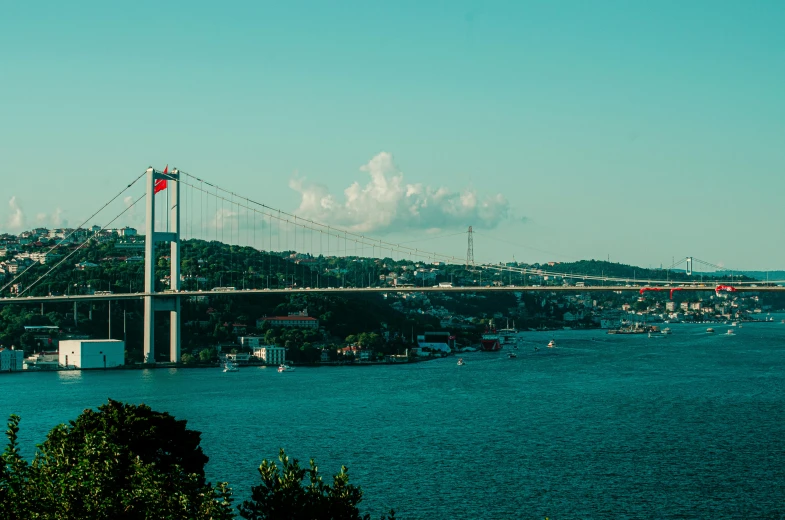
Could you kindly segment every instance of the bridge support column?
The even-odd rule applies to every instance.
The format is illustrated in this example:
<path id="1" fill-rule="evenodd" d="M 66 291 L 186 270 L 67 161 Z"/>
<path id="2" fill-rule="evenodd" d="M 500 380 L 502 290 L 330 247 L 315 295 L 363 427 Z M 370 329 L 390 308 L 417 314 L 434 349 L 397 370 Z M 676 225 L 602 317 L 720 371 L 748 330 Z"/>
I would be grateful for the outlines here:
<path id="1" fill-rule="evenodd" d="M 179 202 L 180 194 L 179 172 L 175 168 L 172 173 L 176 179 L 168 181 L 171 192 L 171 203 L 170 214 L 171 228 L 174 235 L 170 245 L 170 288 L 175 292 L 174 301 L 174 310 L 170 311 L 170 362 L 180 362 L 181 331 L 180 320 L 181 298 L 178 294 L 181 288 L 180 271 L 180 206 Z"/>
<path id="2" fill-rule="evenodd" d="M 180 288 L 180 237 L 179 172 L 175 169 L 168 175 L 151 168 L 147 169 L 145 257 L 144 277 L 145 281 L 144 312 L 144 363 L 155 363 L 154 331 L 156 310 L 170 311 L 170 361 L 177 363 L 180 359 L 181 330 L 180 325 L 180 297 L 177 293 Z M 170 270 L 170 282 L 171 296 L 155 298 L 155 243 L 167 241 L 171 243 Z M 166 180 L 167 187 L 171 192 L 171 232 L 155 232 L 155 186 L 156 180 Z"/>
<path id="3" fill-rule="evenodd" d="M 146 186 L 146 218 L 145 241 L 144 288 L 145 293 L 144 300 L 144 332 L 143 336 L 144 348 L 144 363 L 155 363 L 154 342 L 154 317 L 155 309 L 152 295 L 155 291 L 155 232 L 154 227 L 155 207 L 154 203 L 155 171 L 151 166 L 147 171 Z"/>

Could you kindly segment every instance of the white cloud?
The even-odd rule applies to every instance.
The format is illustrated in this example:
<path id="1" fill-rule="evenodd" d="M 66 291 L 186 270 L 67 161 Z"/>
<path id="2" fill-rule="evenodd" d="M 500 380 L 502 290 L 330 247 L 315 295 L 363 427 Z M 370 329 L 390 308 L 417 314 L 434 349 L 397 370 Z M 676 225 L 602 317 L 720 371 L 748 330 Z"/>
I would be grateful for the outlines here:
<path id="1" fill-rule="evenodd" d="M 61 227 L 61 225 L 67 225 L 67 219 L 66 221 L 62 218 L 63 210 L 59 207 L 54 210 L 51 216 L 51 224 L 55 227 Z"/>
<path id="2" fill-rule="evenodd" d="M 40 227 L 45 227 L 50 226 L 57 228 L 68 226 L 68 220 L 63 218 L 63 209 L 58 207 L 50 214 L 43 212 L 37 213 L 35 217 L 35 226 Z"/>
<path id="3" fill-rule="evenodd" d="M 9 229 L 15 231 L 22 230 L 24 225 L 25 219 L 24 214 L 22 210 L 17 201 L 16 196 L 12 196 L 9 202 L 10 214 L 8 220 L 8 225 Z"/>
<path id="4" fill-rule="evenodd" d="M 397 168 L 390 153 L 381 152 L 359 169 L 370 176 L 370 180 L 363 186 L 357 181 L 344 190 L 344 201 L 338 201 L 324 185 L 309 183 L 304 179 L 296 176 L 290 180 L 289 186 L 300 194 L 301 200 L 297 215 L 348 229 L 357 232 L 386 231 L 412 229 L 437 229 L 469 227 L 492 228 L 508 217 L 510 204 L 502 194 L 483 196 L 470 187 L 457 192 L 445 187 L 434 188 L 420 183 L 404 184 L 404 175 Z"/>

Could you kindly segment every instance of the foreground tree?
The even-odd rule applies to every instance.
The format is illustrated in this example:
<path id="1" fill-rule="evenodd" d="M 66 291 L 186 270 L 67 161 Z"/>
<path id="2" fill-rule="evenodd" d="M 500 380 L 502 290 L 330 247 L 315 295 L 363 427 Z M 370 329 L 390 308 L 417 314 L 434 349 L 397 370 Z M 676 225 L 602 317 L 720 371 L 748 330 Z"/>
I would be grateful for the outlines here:
<path id="1" fill-rule="evenodd" d="M 0 518 L 10 520 L 227 520 L 235 518 L 231 490 L 226 483 L 211 484 L 206 482 L 204 468 L 208 460 L 200 446 L 200 433 L 186 428 L 186 421 L 179 421 L 167 413 L 155 412 L 145 405 L 134 406 L 110 400 L 96 411 L 86 410 L 75 420 L 52 429 L 30 464 L 21 456 L 18 444 L 19 417 L 11 415 L 8 424 L 6 449 L 0 455 Z M 252 489 L 252 499 L 241 506 L 242 515 L 249 519 L 336 520 L 366 520 L 370 515 L 361 516 L 357 507 L 362 498 L 361 489 L 350 484 L 345 466 L 333 479 L 332 485 L 323 483 L 313 460 L 309 469 L 301 469 L 297 460 L 290 461 L 281 449 L 282 472 L 276 465 L 265 460 L 259 470 L 263 482 Z M 306 475 L 310 483 L 304 487 L 303 482 Z"/>
<path id="2" fill-rule="evenodd" d="M 9 518 L 30 518 L 59 520 L 160 519 L 210 519 L 221 520 L 234 518 L 229 487 L 223 482 L 215 486 L 205 483 L 204 466 L 208 460 L 199 446 L 200 433 L 185 428 L 185 421 L 178 421 L 168 414 L 151 411 L 150 407 L 127 405 L 111 400 L 96 411 L 87 410 L 68 426 L 60 425 L 51 431 L 30 465 L 20 457 L 17 445 L 18 417 L 11 417 L 7 434 L 9 442 L 3 456 L 3 468 L 0 472 L 0 511 L 11 511 Z"/>
<path id="3" fill-rule="evenodd" d="M 264 460 L 258 469 L 262 483 L 253 487 L 251 500 L 243 502 L 239 509 L 242 517 L 249 520 L 370 520 L 370 514 L 361 515 L 357 506 L 362 499 L 362 489 L 349 483 L 348 469 L 343 465 L 338 474 L 334 475 L 332 485 L 325 483 L 319 473 L 315 461 L 311 458 L 309 468 L 301 468 L 297 459 L 290 460 L 282 448 L 279 454 L 280 470 L 275 462 Z M 392 510 L 388 516 L 383 515 L 381 520 L 394 520 L 396 514 Z"/>

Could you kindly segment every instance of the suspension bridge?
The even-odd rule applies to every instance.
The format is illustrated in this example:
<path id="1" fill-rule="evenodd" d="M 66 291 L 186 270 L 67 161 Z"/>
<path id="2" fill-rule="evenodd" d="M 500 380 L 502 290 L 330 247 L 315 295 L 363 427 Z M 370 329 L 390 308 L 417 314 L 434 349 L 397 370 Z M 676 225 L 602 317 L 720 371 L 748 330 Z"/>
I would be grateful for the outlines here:
<path id="1" fill-rule="evenodd" d="M 370 237 L 359 231 L 333 226 L 277 209 L 177 169 L 159 171 L 150 167 L 50 248 L 48 254 L 60 250 L 68 251 L 30 282 L 25 277 L 40 273 L 34 263 L 20 271 L 0 288 L 0 304 L 15 303 L 36 304 L 93 301 L 144 300 L 144 353 L 146 362 L 154 363 L 154 325 L 156 312 L 168 312 L 170 320 L 170 361 L 180 360 L 180 315 L 182 297 L 211 295 L 261 295 L 317 292 L 364 293 L 413 292 L 502 292 L 515 291 L 548 292 L 643 292 L 648 290 L 715 291 L 719 283 L 728 284 L 727 274 L 716 280 L 707 275 L 692 283 L 676 282 L 668 277 L 661 279 L 624 278 L 509 265 L 474 264 L 473 229 L 455 235 L 468 235 L 467 256 L 463 258 Z M 314 279 L 312 266 L 302 266 L 302 271 L 309 270 L 313 284 L 299 287 L 285 282 L 289 275 L 285 273 L 283 288 L 279 275 L 269 272 L 266 287 L 240 288 L 225 286 L 193 290 L 182 288 L 181 246 L 189 240 L 227 243 L 268 252 L 291 252 L 283 262 L 295 272 L 297 252 L 330 257 L 406 260 L 425 266 L 448 264 L 463 266 L 470 275 L 471 282 L 458 286 L 448 283 L 425 286 L 425 276 L 418 283 L 392 286 L 369 273 L 367 280 L 350 280 L 320 275 L 325 267 L 320 264 Z M 85 246 L 144 200 L 145 210 L 143 290 L 123 292 L 93 291 L 89 294 L 35 295 L 31 292 L 62 266 L 72 265 Z M 110 218 L 102 227 L 72 246 L 71 237 L 118 200 L 127 200 L 125 208 Z M 732 280 L 732 291 L 776 292 L 785 290 L 774 282 L 764 284 L 747 280 Z M 156 274 L 158 244 L 169 244 L 169 279 L 158 280 Z M 692 275 L 694 262 L 706 268 L 722 269 L 715 265 L 688 256 L 659 271 L 667 273 L 683 264 L 686 275 Z M 529 283 L 527 279 L 563 280 L 564 285 Z M 135 198 L 126 196 L 142 181 L 144 192 Z M 271 275 L 276 283 L 270 287 Z"/>

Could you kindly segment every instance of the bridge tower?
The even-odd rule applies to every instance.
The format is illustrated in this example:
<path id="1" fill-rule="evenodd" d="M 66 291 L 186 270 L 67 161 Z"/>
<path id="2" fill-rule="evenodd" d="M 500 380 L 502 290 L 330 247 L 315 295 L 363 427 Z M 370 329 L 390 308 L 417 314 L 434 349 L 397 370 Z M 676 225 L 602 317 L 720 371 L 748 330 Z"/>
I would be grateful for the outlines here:
<path id="1" fill-rule="evenodd" d="M 154 338 L 155 311 L 170 311 L 170 362 L 180 361 L 180 347 L 181 339 L 180 320 L 181 298 L 178 293 L 180 288 L 180 209 L 179 198 L 180 192 L 179 173 L 177 169 L 167 174 L 157 171 L 151 167 L 147 169 L 146 188 L 146 229 L 145 233 L 144 298 L 144 363 L 155 363 Z M 156 242 L 170 242 L 171 249 L 170 256 L 170 288 L 173 294 L 168 297 L 155 297 L 155 246 Z M 170 232 L 155 232 L 155 207 L 154 200 L 157 181 L 165 181 L 170 192 Z"/>

